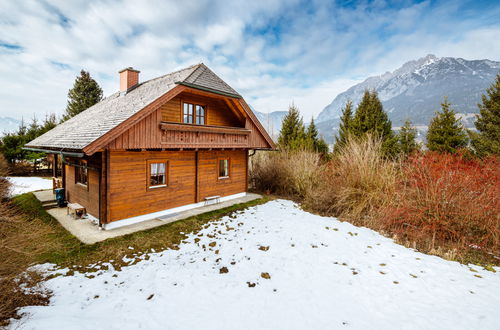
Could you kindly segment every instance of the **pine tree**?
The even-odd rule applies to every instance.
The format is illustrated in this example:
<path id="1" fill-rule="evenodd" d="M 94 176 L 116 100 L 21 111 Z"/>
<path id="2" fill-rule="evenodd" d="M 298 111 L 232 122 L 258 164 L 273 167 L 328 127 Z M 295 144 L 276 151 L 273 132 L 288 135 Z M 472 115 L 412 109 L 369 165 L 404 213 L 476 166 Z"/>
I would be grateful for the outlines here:
<path id="1" fill-rule="evenodd" d="M 436 112 L 435 116 L 430 123 L 427 134 L 427 148 L 432 151 L 455 153 L 458 149 L 467 147 L 468 139 L 464 128 L 457 117 L 456 119 L 455 112 L 449 107 L 451 106 L 446 97 L 441 105 L 441 112 Z"/>
<path id="2" fill-rule="evenodd" d="M 360 137 L 367 133 L 379 136 L 380 138 L 385 139 L 393 136 L 391 121 L 388 118 L 387 114 L 384 110 L 381 102 L 378 97 L 377 92 L 366 90 L 361 101 L 356 110 L 356 112 L 351 123 L 351 132 L 356 136 Z"/>
<path id="3" fill-rule="evenodd" d="M 319 138 L 319 134 L 313 118 L 312 118 L 310 123 L 307 128 L 305 134 L 306 139 L 305 144 L 307 149 L 314 151 L 317 151 L 318 144 Z"/>
<path id="4" fill-rule="evenodd" d="M 63 116 L 63 120 L 66 120 L 74 116 L 92 106 L 102 100 L 103 92 L 98 83 L 92 78 L 88 72 L 81 70 L 80 75 L 75 80 L 73 87 L 68 92 L 68 102 L 65 115 Z"/>
<path id="5" fill-rule="evenodd" d="M 338 136 L 335 137 L 335 141 L 334 152 L 338 152 L 340 149 L 346 142 L 348 138 L 351 133 L 351 128 L 353 117 L 353 109 L 352 100 L 347 100 L 346 104 L 342 110 L 342 114 L 340 119 L 339 132 Z"/>
<path id="6" fill-rule="evenodd" d="M 471 138 L 471 143 L 474 149 L 479 156 L 485 156 L 489 154 L 500 154 L 500 74 L 497 74 L 495 82 L 486 90 L 486 95 L 482 94 L 482 104 L 478 104 L 479 109 L 480 111 L 475 122 L 475 126 L 478 132 L 470 132 Z"/>
<path id="7" fill-rule="evenodd" d="M 366 134 L 370 134 L 381 139 L 382 139 L 382 150 L 385 155 L 389 157 L 394 157 L 399 153 L 397 139 L 392 130 L 392 124 L 383 108 L 381 101 L 379 99 L 376 91 L 365 90 L 363 97 L 357 108 L 350 125 L 350 133 L 356 137 L 361 137 Z"/>
<path id="8" fill-rule="evenodd" d="M 304 148 L 306 138 L 304 125 L 298 109 L 293 103 L 289 108 L 287 115 L 283 118 L 282 125 L 279 136 L 278 141 L 279 146 L 283 149 L 296 150 Z"/>
<path id="9" fill-rule="evenodd" d="M 404 154 L 410 154 L 420 149 L 419 145 L 416 141 L 417 132 L 416 128 L 412 126 L 411 120 L 406 120 L 404 125 L 401 128 L 398 134 L 399 151 Z"/>

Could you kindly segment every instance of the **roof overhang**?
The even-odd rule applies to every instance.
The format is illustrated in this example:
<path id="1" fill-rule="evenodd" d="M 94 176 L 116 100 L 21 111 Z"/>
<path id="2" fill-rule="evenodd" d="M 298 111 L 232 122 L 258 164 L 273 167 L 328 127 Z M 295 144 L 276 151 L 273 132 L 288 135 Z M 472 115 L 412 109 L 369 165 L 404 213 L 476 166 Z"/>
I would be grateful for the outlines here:
<path id="1" fill-rule="evenodd" d="M 74 157 L 81 158 L 85 156 L 86 155 L 82 152 L 73 151 L 61 150 L 55 150 L 50 148 L 38 147 L 40 148 L 28 147 L 24 147 L 21 149 L 25 150 L 37 152 L 42 152 L 52 154 L 59 154 L 70 157 Z"/>
<path id="2" fill-rule="evenodd" d="M 241 95 L 224 92 L 209 88 L 185 82 L 177 81 L 179 82 L 175 82 L 176 84 L 185 86 L 196 89 L 213 93 L 229 97 L 241 99 L 242 97 Z"/>

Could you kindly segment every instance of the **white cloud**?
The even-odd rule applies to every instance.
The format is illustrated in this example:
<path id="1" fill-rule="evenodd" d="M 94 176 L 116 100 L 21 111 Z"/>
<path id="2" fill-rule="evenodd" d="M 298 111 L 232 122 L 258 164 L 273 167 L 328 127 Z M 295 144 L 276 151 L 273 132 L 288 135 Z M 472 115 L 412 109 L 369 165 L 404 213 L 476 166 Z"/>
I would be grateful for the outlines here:
<path id="1" fill-rule="evenodd" d="M 11 49 L 0 46 L 0 116 L 29 117 L 35 112 L 40 118 L 47 112 L 63 113 L 66 102 L 66 95 L 80 69 L 88 69 L 104 88 L 106 96 L 118 88 L 118 70 L 126 66 L 133 66 L 141 70 L 141 80 L 146 80 L 184 66 L 203 61 L 235 88 L 259 111 L 285 110 L 292 101 L 298 105 L 306 118 L 319 113 L 336 95 L 367 76 L 393 70 L 407 61 L 431 53 L 441 56 L 460 56 L 466 58 L 487 58 L 495 60 L 500 59 L 500 44 L 493 42 L 500 33 L 500 23 L 494 19 L 500 12 L 499 5 L 475 13 L 472 8 L 465 18 L 458 15 L 464 11 L 463 2 L 445 3 L 424 2 L 393 8 L 383 1 L 362 3 L 343 7 L 334 2 L 316 1 L 310 3 L 280 0 L 252 1 L 131 1 L 47 1 L 0 2 L 0 44 L 19 45 L 21 49 Z"/>

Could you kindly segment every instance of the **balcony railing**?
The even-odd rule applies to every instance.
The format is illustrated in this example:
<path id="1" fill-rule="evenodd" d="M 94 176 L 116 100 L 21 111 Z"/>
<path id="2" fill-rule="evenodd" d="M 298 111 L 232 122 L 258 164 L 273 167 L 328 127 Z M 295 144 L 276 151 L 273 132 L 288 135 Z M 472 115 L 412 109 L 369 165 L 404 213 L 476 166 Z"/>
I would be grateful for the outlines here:
<path id="1" fill-rule="evenodd" d="M 162 147 L 169 148 L 169 147 L 176 148 L 180 147 L 187 148 L 246 148 L 249 144 L 249 136 L 251 132 L 249 129 L 236 127 L 228 127 L 205 125 L 198 125 L 178 123 L 168 122 L 161 122 L 160 127 L 163 132 L 161 141 Z"/>

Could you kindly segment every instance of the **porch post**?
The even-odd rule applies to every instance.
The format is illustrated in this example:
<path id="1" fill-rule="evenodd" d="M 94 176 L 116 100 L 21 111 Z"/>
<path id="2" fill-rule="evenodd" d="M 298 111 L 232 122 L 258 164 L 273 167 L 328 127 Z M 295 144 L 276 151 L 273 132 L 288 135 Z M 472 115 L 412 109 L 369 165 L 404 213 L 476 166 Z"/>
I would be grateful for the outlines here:
<path id="1" fill-rule="evenodd" d="M 58 154 L 53 154 L 52 169 L 52 176 L 55 178 L 57 178 L 58 162 Z"/>

